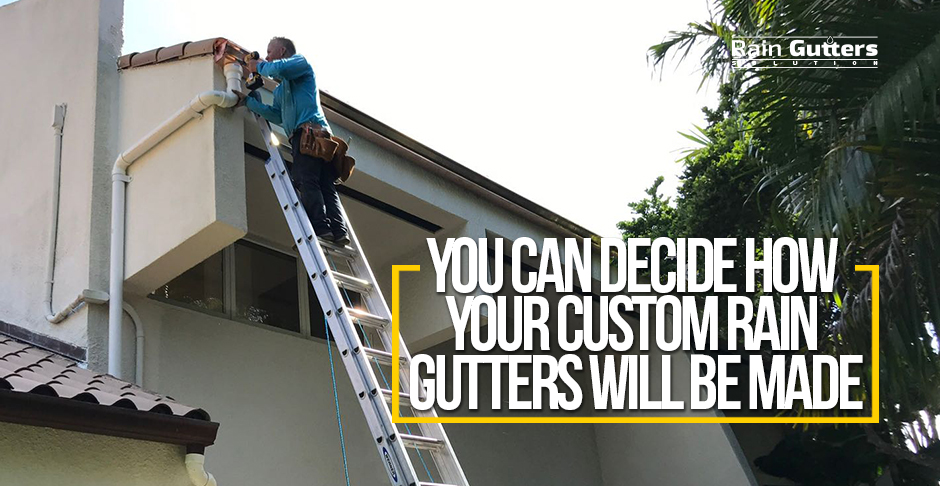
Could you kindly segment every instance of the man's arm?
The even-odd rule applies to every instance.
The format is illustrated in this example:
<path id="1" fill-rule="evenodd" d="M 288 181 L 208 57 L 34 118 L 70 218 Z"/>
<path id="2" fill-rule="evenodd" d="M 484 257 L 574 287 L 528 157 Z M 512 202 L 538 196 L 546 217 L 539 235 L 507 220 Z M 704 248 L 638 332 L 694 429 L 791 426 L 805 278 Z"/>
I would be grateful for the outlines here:
<path id="1" fill-rule="evenodd" d="M 310 70 L 310 66 L 302 55 L 295 55 L 289 58 L 280 59 L 273 61 L 262 61 L 257 64 L 257 72 L 268 77 L 279 77 L 286 80 L 292 80 L 304 74 Z"/>
<path id="2" fill-rule="evenodd" d="M 252 111 L 262 116 L 269 121 L 279 125 L 282 123 L 281 108 L 278 100 L 278 96 L 275 93 L 273 105 L 264 104 L 260 99 L 260 95 L 253 91 L 246 101 L 246 106 Z"/>

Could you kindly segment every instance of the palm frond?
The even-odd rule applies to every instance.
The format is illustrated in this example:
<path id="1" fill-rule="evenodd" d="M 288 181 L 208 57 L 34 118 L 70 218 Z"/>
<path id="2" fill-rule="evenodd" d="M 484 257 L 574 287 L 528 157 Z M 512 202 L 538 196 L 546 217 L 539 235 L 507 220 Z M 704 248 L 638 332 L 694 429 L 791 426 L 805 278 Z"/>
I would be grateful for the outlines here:
<path id="1" fill-rule="evenodd" d="M 933 116 L 935 112 L 935 94 L 940 86 L 940 32 L 929 43 L 897 69 L 871 96 L 863 108 L 855 127 L 855 131 L 864 131 L 872 127 L 876 128 L 879 140 L 883 143 L 887 143 L 903 132 L 906 118 L 921 121 L 927 116 Z M 934 99 L 925 99 L 926 93 L 934 93 Z M 930 111 L 924 109 L 929 105 Z"/>

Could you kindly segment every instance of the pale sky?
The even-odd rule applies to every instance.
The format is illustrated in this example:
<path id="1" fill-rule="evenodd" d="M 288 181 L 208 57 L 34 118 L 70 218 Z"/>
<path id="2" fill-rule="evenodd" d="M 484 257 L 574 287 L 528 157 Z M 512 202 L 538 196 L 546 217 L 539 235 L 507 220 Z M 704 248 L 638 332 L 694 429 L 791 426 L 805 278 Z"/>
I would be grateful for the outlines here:
<path id="1" fill-rule="evenodd" d="M 715 102 L 714 87 L 697 92 L 700 76 L 694 71 L 695 57 L 677 69 L 673 63 L 659 80 L 646 61 L 647 48 L 690 21 L 707 19 L 707 0 L 681 0 L 665 3 L 585 0 L 581 2 L 478 0 L 472 2 L 343 0 L 330 2 L 274 0 L 259 1 L 125 0 L 124 53 L 212 37 L 227 37 L 243 47 L 264 52 L 268 39 L 275 35 L 289 36 L 314 67 L 320 88 L 485 176 L 603 236 L 618 236 L 615 222 L 632 217 L 626 203 L 640 199 L 658 174 L 666 176 L 665 194 L 674 195 L 682 165 L 674 162 L 691 143 L 678 134 L 704 122 L 701 107 Z"/>

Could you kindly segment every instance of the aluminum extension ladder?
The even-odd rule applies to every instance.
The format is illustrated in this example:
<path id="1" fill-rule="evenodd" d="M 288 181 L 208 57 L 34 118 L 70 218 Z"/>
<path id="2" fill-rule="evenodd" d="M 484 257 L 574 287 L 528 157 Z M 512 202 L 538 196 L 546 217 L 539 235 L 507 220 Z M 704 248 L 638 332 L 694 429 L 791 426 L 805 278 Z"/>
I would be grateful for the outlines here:
<path id="1" fill-rule="evenodd" d="M 389 385 L 381 386 L 372 365 L 376 365 L 385 382 L 385 373 L 378 366 L 391 366 L 391 315 L 352 227 L 342 208 L 351 241 L 349 246 L 342 247 L 316 237 L 308 217 L 297 196 L 281 155 L 273 142 L 269 122 L 254 113 L 269 154 L 265 167 L 312 285 L 325 315 L 330 333 L 334 339 L 360 404 L 382 463 L 393 486 L 469 486 L 468 482 L 441 424 L 411 424 L 419 432 L 413 435 L 408 427 L 403 434 L 392 421 L 390 406 L 392 394 Z M 408 368 L 411 356 L 399 335 L 401 367 L 400 398 L 403 408 L 410 402 Z M 367 332 L 377 336 L 383 349 L 370 346 Z M 352 308 L 350 293 L 357 296 L 366 309 Z M 426 412 L 415 411 L 415 417 L 436 417 L 433 408 Z M 426 478 L 420 480 L 413 459 L 417 460 Z M 337 261 L 347 269 L 350 273 L 341 273 Z M 356 328 L 357 323 L 362 333 L 362 338 Z"/>

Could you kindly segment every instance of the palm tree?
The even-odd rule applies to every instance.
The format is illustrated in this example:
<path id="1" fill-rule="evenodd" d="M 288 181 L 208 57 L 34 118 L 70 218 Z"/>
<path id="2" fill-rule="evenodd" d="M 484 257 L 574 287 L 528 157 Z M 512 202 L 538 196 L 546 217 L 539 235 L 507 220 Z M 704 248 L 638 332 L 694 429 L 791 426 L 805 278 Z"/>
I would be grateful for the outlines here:
<path id="1" fill-rule="evenodd" d="M 700 62 L 704 77 L 735 85 L 740 92 L 738 112 L 749 116 L 750 138 L 760 141 L 760 151 L 755 150 L 765 174 L 760 189 L 774 191 L 776 214 L 810 237 L 837 237 L 840 243 L 839 291 L 832 297 L 840 310 L 826 334 L 827 345 L 836 352 L 866 355 L 871 343 L 871 282 L 867 272 L 854 273 L 854 264 L 878 264 L 881 270 L 881 404 L 882 425 L 868 430 L 869 438 L 881 451 L 940 471 L 940 461 L 916 452 L 940 442 L 935 416 L 940 412 L 940 363 L 933 324 L 940 319 L 940 108 L 937 97 L 940 86 L 940 3 L 929 0 L 870 1 L 804 0 L 714 0 L 709 21 L 689 24 L 685 31 L 671 32 L 663 42 L 650 48 L 650 61 L 660 69 L 673 55 L 684 61 L 694 45 L 706 46 Z M 878 36 L 878 69 L 768 69 L 765 62 L 747 70 L 730 70 L 730 45 L 734 36 Z"/>

